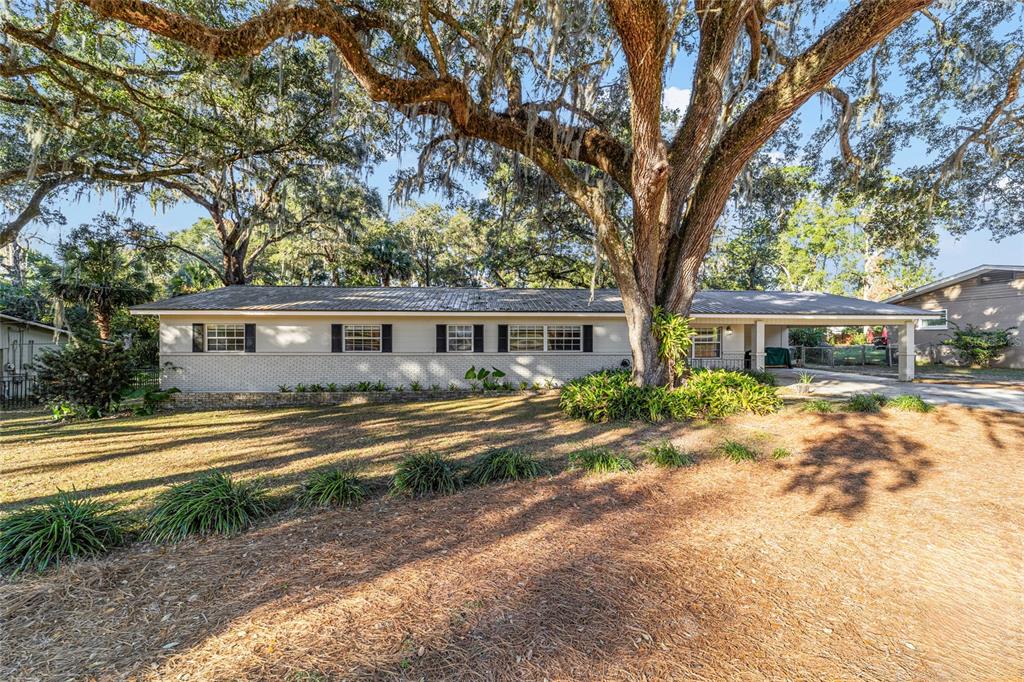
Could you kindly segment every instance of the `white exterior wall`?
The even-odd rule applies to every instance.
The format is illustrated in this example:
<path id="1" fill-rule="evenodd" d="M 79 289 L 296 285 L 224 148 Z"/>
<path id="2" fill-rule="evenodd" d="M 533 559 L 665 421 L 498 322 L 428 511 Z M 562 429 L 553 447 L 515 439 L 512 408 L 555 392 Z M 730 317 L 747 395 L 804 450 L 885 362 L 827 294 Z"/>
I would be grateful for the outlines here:
<path id="1" fill-rule="evenodd" d="M 20 324 L 7 320 L 0 319 L 0 370 L 7 372 L 20 373 L 27 371 L 27 367 L 35 357 L 47 350 L 55 350 L 66 343 L 67 335 L 62 333 L 56 343 L 52 331 L 34 326 Z"/>
<path id="2" fill-rule="evenodd" d="M 464 374 L 472 366 L 498 367 L 508 375 L 502 381 L 535 383 L 562 382 L 602 368 L 617 367 L 630 356 L 625 322 L 610 318 L 558 317 L 330 316 L 165 316 L 161 316 L 160 345 L 162 366 L 169 362 L 177 369 L 163 369 L 162 385 L 188 392 L 247 391 L 278 391 L 281 385 L 372 382 L 382 381 L 390 386 L 407 386 L 415 380 L 427 387 L 437 384 L 446 389 L 451 382 L 467 387 Z M 544 352 L 531 354 L 497 353 L 497 324 L 593 324 L 594 352 Z M 191 352 L 193 323 L 254 323 L 256 327 L 256 352 Z M 331 324 L 392 324 L 392 352 L 331 352 Z M 436 353 L 436 324 L 484 324 L 484 353 Z"/>
<path id="3" fill-rule="evenodd" d="M 161 366 L 170 363 L 175 369 L 163 369 L 162 385 L 188 392 L 275 392 L 283 385 L 335 383 L 340 386 L 365 381 L 408 387 L 414 380 L 426 387 L 436 384 L 446 389 L 452 382 L 466 388 L 465 373 L 470 366 L 498 367 L 511 383 L 560 383 L 599 369 L 619 367 L 631 358 L 625 321 L 617 316 L 536 316 L 318 315 L 272 314 L 242 315 L 195 314 L 161 315 Z M 594 352 L 497 353 L 497 324 L 593 324 Z M 256 353 L 191 352 L 192 323 L 210 324 L 219 322 L 256 324 Z M 330 324 L 392 324 L 392 353 L 331 353 Z M 729 316 L 716 318 L 695 318 L 694 327 L 722 327 L 722 358 L 727 368 L 742 362 L 746 350 L 752 349 L 755 319 Z M 765 323 L 765 347 L 788 346 L 788 327 L 795 326 L 873 325 L 892 322 L 890 318 L 830 318 L 823 316 L 794 316 Z M 484 324 L 485 353 L 435 353 L 436 324 Z M 724 366 L 713 362 L 707 366 Z"/>

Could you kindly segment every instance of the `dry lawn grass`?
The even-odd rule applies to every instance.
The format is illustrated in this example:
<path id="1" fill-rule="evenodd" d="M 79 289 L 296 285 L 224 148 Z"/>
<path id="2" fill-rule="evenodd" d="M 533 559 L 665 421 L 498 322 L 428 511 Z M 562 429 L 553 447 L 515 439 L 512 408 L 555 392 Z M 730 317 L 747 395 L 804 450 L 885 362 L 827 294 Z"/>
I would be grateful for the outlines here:
<path id="1" fill-rule="evenodd" d="M 245 535 L 157 547 L 138 545 L 99 560 L 0 585 L 0 679 L 561 679 L 628 680 L 699 679 L 1019 679 L 1024 672 L 1021 444 L 1024 440 L 1024 415 L 946 407 L 927 414 L 801 414 L 735 418 L 717 426 L 586 426 L 560 418 L 551 399 L 364 407 L 341 414 L 319 409 L 189 415 L 44 429 L 21 420 L 3 436 L 4 503 L 21 504 L 59 483 L 141 504 L 160 486 L 213 464 L 264 476 L 285 488 L 310 467 L 335 461 L 357 462 L 383 477 L 402 451 L 429 448 L 465 455 L 499 443 L 516 443 L 556 459 L 581 444 L 610 444 L 636 451 L 651 438 L 666 438 L 705 455 L 726 437 L 749 443 L 763 453 L 785 446 L 792 457 L 738 464 L 706 456 L 693 468 L 588 477 L 565 471 L 533 482 L 467 490 L 452 497 L 420 501 L 376 499 L 355 510 L 282 513 Z"/>

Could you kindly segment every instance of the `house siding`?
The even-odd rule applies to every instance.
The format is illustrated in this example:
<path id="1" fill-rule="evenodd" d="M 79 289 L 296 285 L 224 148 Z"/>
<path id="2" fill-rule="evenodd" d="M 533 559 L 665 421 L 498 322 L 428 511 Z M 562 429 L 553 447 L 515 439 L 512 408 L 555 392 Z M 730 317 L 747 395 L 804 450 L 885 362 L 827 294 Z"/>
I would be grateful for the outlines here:
<path id="1" fill-rule="evenodd" d="M 49 350 L 55 350 L 66 343 L 66 334 L 61 334 L 58 341 L 54 342 L 54 335 L 52 331 L 18 323 L 4 319 L 0 319 L 0 371 L 6 372 L 21 373 L 27 371 L 34 358 L 38 357 L 43 352 Z"/>
<path id="2" fill-rule="evenodd" d="M 187 315 L 162 317 L 160 330 L 162 385 L 190 392 L 246 391 L 257 392 L 277 391 L 281 385 L 372 382 L 382 381 L 390 386 L 406 386 L 415 381 L 427 386 L 468 385 L 463 376 L 470 366 L 498 367 L 511 383 L 559 383 L 602 368 L 617 367 L 630 358 L 625 322 L 606 318 L 519 316 L 477 318 L 462 316 L 285 316 L 263 317 Z M 593 324 L 594 352 L 497 353 L 498 324 Z M 192 352 L 192 324 L 239 323 L 256 323 L 256 352 Z M 393 348 L 391 353 L 367 352 L 331 353 L 331 324 L 392 324 Z M 436 324 L 484 324 L 484 352 L 440 353 L 436 351 Z"/>
<path id="3" fill-rule="evenodd" d="M 917 329 L 915 339 L 918 357 L 935 362 L 956 363 L 956 356 L 949 348 L 940 344 L 953 331 L 952 322 L 964 328 L 969 324 L 982 329 L 1018 327 L 1012 333 L 1016 343 L 994 366 L 1012 368 L 1024 368 L 1024 341 L 1020 334 L 1020 327 L 1024 325 L 1024 271 L 997 270 L 988 272 L 943 288 L 900 301 L 900 305 L 930 310 L 946 309 L 950 324 L 947 330 Z"/>

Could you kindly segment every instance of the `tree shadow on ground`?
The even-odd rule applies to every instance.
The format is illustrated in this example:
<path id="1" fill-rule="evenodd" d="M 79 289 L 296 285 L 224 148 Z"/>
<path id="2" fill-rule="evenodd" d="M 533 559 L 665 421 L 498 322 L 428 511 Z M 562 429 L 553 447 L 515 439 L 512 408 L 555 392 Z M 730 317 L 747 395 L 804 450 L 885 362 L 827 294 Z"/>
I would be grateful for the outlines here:
<path id="1" fill-rule="evenodd" d="M 173 414 L 157 417 L 177 426 L 159 429 L 146 420 L 133 419 L 117 426 L 109 441 L 91 437 L 85 428 L 69 431 L 64 439 L 48 446 L 55 452 L 43 459 L 22 459 L 4 466 L 2 473 L 11 480 L 19 476 L 46 482 L 46 492 L 34 494 L 21 492 L 0 503 L 0 511 L 14 509 L 46 499 L 53 494 L 49 477 L 59 475 L 81 494 L 95 496 L 151 495 L 164 486 L 184 481 L 207 469 L 216 468 L 242 476 L 262 476 L 270 487 L 277 489 L 297 484 L 313 468 L 339 466 L 364 471 L 369 478 L 384 481 L 402 456 L 431 448 L 464 464 L 488 448 L 514 446 L 527 449 L 554 470 L 562 469 L 569 450 L 591 445 L 607 445 L 634 451 L 649 440 L 670 434 L 672 426 L 635 424 L 596 425 L 566 420 L 560 413 L 555 398 L 467 400 L 387 406 L 369 405 L 260 411 L 259 418 L 210 412 L 210 422 L 202 423 L 203 414 Z M 100 484 L 84 484 L 91 467 L 114 466 L 123 479 L 105 477 Z M 32 448 L 35 442 L 26 442 L 17 447 Z"/>
<path id="2" fill-rule="evenodd" d="M 0 621 L 14 641 L 25 636 L 61 643 L 45 662 L 12 649 L 0 671 L 14 678 L 29 671 L 50 677 L 96 674 L 124 678 L 166 665 L 174 671 L 198 649 L 251 621 L 261 640 L 232 639 L 248 651 L 238 660 L 208 660 L 200 652 L 188 665 L 200 665 L 191 678 L 282 679 L 300 660 L 314 668 L 325 656 L 334 675 L 347 670 L 355 677 L 398 675 L 417 670 L 439 675 L 462 661 L 510 671 L 527 659 L 533 667 L 586 669 L 588 656 L 613 657 L 636 646 L 635 637 L 618 634 L 638 624 L 629 592 L 646 573 L 641 558 L 646 543 L 653 541 L 663 524 L 635 525 L 636 514 L 643 512 L 655 493 L 624 475 L 581 481 L 572 473 L 526 483 L 469 490 L 453 498 L 388 501 L 354 511 L 336 510 L 283 518 L 238 538 L 214 538 L 165 547 L 135 547 L 99 561 L 74 565 L 26 585 L 8 584 Z M 266 623 L 295 625 L 327 613 L 327 618 L 302 641 L 277 641 Z M 523 640 L 525 645 L 496 651 L 486 639 Z M 430 648 L 431 656 L 417 656 L 420 646 Z M 402 627 L 403 617 L 421 624 Z M 558 663 L 564 652 L 575 658 Z"/>
<path id="3" fill-rule="evenodd" d="M 933 464 L 930 459 L 919 454 L 925 447 L 917 435 L 899 431 L 890 422 L 887 414 L 837 413 L 808 416 L 816 428 L 811 437 L 803 439 L 801 450 L 806 453 L 793 464 L 778 464 L 795 469 L 784 489 L 786 493 L 800 493 L 818 499 L 814 514 L 835 514 L 847 519 L 855 518 L 878 492 L 895 493 L 917 485 Z M 820 427 L 824 427 L 830 432 L 822 437 Z"/>

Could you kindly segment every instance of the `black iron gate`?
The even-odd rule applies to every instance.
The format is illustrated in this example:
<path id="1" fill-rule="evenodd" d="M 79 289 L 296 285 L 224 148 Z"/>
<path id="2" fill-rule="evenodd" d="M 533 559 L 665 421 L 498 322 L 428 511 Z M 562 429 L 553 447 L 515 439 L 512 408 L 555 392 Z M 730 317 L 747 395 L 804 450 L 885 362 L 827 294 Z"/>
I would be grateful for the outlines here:
<path id="1" fill-rule="evenodd" d="M 8 374 L 4 373 L 0 382 L 0 409 L 9 410 L 30 407 L 36 403 L 35 390 L 36 383 L 34 375 L 26 373 L 16 374 Z"/>

